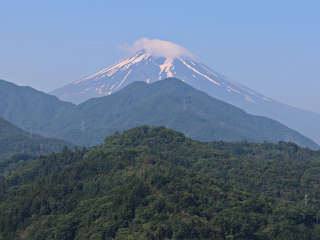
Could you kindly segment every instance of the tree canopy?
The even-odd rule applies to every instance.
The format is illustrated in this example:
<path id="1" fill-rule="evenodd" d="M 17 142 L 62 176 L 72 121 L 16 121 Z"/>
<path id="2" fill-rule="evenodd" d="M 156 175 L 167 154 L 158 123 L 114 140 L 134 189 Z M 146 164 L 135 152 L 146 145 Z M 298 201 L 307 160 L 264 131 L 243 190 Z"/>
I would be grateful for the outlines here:
<path id="1" fill-rule="evenodd" d="M 103 145 L 71 151 L 67 146 L 59 153 L 54 153 L 34 159 L 14 169 L 4 163 L 1 167 L 0 192 L 0 236 L 4 239 L 319 239 L 320 234 L 318 222 L 319 212 L 319 196 L 318 187 L 320 153 L 288 143 L 273 144 L 269 143 L 253 144 L 245 142 L 234 143 L 216 142 L 205 143 L 192 140 L 181 133 L 162 127 L 149 127 L 145 125 L 121 133 L 117 132 L 106 137 Z M 310 197 L 307 205 L 303 204 L 305 193 Z M 270 152 L 275 153 L 268 158 Z"/>

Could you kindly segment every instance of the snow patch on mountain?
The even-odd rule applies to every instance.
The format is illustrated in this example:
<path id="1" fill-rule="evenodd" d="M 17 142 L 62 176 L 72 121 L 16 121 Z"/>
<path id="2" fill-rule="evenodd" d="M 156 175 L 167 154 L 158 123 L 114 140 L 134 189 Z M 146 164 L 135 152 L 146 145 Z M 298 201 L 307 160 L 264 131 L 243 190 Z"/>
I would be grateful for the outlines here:
<path id="1" fill-rule="evenodd" d="M 163 71 L 165 70 L 166 74 L 167 72 L 167 77 L 173 77 L 173 75 L 171 71 L 170 72 L 170 68 L 172 65 L 173 60 L 166 59 L 166 61 L 161 65 L 159 65 L 160 69 L 159 75 L 160 79 L 158 80 L 161 80 L 161 77 L 160 77 Z"/>
<path id="2" fill-rule="evenodd" d="M 116 90 L 119 88 L 126 79 L 131 72 L 133 70 L 131 69 L 126 75 L 122 81 L 117 87 Z"/>
<path id="3" fill-rule="evenodd" d="M 83 82 L 84 82 L 89 79 L 93 79 L 96 81 L 107 76 L 109 77 L 115 73 L 120 69 L 122 71 L 123 71 L 129 68 L 131 65 L 136 64 L 143 60 L 148 58 L 151 55 L 149 54 L 142 54 L 142 56 L 140 51 L 139 53 L 135 53 L 123 59 L 115 64 L 100 71 L 94 74 L 82 79 L 78 81 L 73 83 L 73 84 L 77 84 Z"/>
<path id="4" fill-rule="evenodd" d="M 193 68 L 184 61 L 183 60 L 179 58 L 180 59 L 182 63 L 195 72 L 200 75 L 204 77 L 214 83 L 218 85 L 221 85 L 215 81 L 207 76 L 201 73 L 195 69 Z"/>

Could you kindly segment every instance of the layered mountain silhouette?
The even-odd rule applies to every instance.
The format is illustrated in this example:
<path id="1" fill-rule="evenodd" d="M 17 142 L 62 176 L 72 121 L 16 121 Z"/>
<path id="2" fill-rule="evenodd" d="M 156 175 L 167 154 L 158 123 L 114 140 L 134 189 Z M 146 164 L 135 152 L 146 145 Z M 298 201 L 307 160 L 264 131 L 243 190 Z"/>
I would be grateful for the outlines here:
<path id="1" fill-rule="evenodd" d="M 232 104 L 242 101 L 255 103 L 270 102 L 273 101 L 233 81 L 212 70 L 201 62 L 185 57 L 177 57 L 173 59 L 169 59 L 164 57 L 156 57 L 144 50 L 141 50 L 125 58 L 119 62 L 101 71 L 83 79 L 53 91 L 49 93 L 55 95 L 60 99 L 78 104 L 89 99 L 109 95 L 123 88 L 133 82 L 138 81 L 142 81 L 150 83 L 170 77 L 174 77 L 179 79 L 199 90 L 203 91 L 216 98 L 223 98 L 222 100 Z"/>
<path id="2" fill-rule="evenodd" d="M 79 104 L 91 98 L 95 98 L 109 95 L 118 91 L 135 81 L 142 81 L 150 83 L 170 77 L 174 77 L 179 79 L 193 87 L 206 93 L 213 97 L 241 108 L 251 114 L 269 117 L 278 121 L 310 138 L 314 141 L 320 144 L 320 115 L 307 111 L 288 106 L 258 93 L 218 73 L 203 63 L 189 51 L 175 44 L 166 41 L 145 39 L 141 42 L 133 49 L 137 51 L 113 65 L 81 80 L 72 83 L 51 92 L 50 93 L 62 100 Z"/>
<path id="3" fill-rule="evenodd" d="M 49 138 L 45 138 L 37 134 L 28 133 L 17 127 L 12 124 L 1 117 L 0 118 L 0 159 L 7 158 L 16 153 L 24 153 L 36 155 L 44 154 L 48 154 L 54 152 L 58 152 L 62 150 L 65 145 L 68 145 L 69 147 L 73 147 L 73 145 L 67 142 L 62 140 Z"/>
<path id="4" fill-rule="evenodd" d="M 193 139 L 205 141 L 219 140 L 230 141 L 240 141 L 245 139 L 256 142 L 268 141 L 272 142 L 285 141 L 289 140 L 303 146 L 318 149 L 318 145 L 308 138 L 276 121 L 263 117 L 253 116 L 234 106 L 211 97 L 207 94 L 192 87 L 175 78 L 170 78 L 150 84 L 143 82 L 134 82 L 121 90 L 109 96 L 91 99 L 77 106 L 71 103 L 59 101 L 56 97 L 40 92 L 28 87 L 20 87 L 4 81 L 0 81 L 0 96 L 4 96 L 0 104 L 0 115 L 23 129 L 31 129 L 45 136 L 60 138 L 76 144 L 89 146 L 99 144 L 103 141 L 104 137 L 116 131 L 122 131 L 145 124 L 152 126 L 162 125 L 182 132 Z"/>

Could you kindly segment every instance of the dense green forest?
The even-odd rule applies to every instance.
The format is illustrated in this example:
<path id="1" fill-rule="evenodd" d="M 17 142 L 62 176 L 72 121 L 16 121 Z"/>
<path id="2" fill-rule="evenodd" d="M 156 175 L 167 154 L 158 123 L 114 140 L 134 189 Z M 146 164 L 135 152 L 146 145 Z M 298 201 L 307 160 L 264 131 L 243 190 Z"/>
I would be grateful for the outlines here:
<path id="1" fill-rule="evenodd" d="M 184 167 L 194 171 L 202 175 L 210 177 L 219 181 L 225 182 L 233 186 L 240 187 L 265 193 L 269 196 L 276 197 L 286 200 L 293 200 L 303 202 L 304 195 L 307 194 L 314 198 L 311 200 L 317 202 L 320 198 L 318 185 L 320 176 L 320 150 L 316 151 L 307 148 L 303 148 L 293 143 L 278 142 L 277 144 L 269 143 L 249 143 L 245 141 L 234 143 L 227 143 L 222 141 L 205 143 L 194 141 L 186 137 L 181 133 L 166 129 L 162 127 L 146 130 L 147 134 L 143 134 L 136 128 L 126 131 L 122 134 L 116 134 L 106 137 L 104 147 L 109 150 L 132 149 L 142 149 L 156 155 L 162 159 Z M 159 135 L 154 134 L 154 129 L 163 128 Z M 145 126 L 146 129 L 150 128 Z"/>
<path id="2" fill-rule="evenodd" d="M 32 130 L 44 136 L 59 138 L 80 146 L 93 146 L 103 142 L 104 137 L 117 131 L 122 131 L 145 124 L 152 126 L 162 125 L 181 132 L 192 139 L 204 141 L 221 140 L 232 142 L 239 141 L 246 139 L 250 142 L 262 142 L 267 141 L 276 143 L 280 140 L 285 140 L 289 137 L 294 142 L 301 146 L 307 146 L 313 149 L 320 149 L 318 145 L 308 138 L 276 121 L 265 117 L 251 115 L 232 105 L 215 99 L 175 78 L 169 78 L 150 84 L 143 82 L 134 82 L 116 93 L 100 98 L 91 99 L 77 106 L 71 103 L 60 101 L 56 97 L 35 90 L 29 87 L 19 87 L 13 84 L 0 80 L 0 115 L 14 124 L 27 131 Z"/>
<path id="3" fill-rule="evenodd" d="M 74 145 L 62 140 L 55 139 L 51 138 L 45 138 L 37 134 L 28 133 L 20 129 L 4 119 L 0 116 L 0 159 L 7 158 L 16 153 L 24 153 L 36 155 L 44 154 L 48 154 L 54 152 L 60 152 L 65 145 L 73 148 Z"/>
<path id="4" fill-rule="evenodd" d="M 249 143 L 245 141 L 236 143 L 216 142 L 203 143 L 186 137 L 181 133 L 162 127 L 149 127 L 145 125 L 121 133 L 117 132 L 105 138 L 105 144 L 88 149 L 84 148 L 71 151 L 67 146 L 59 153 L 53 153 L 36 159 L 29 155 L 14 156 L 0 164 L 0 239 L 87 239 L 320 239 L 319 214 L 319 206 L 320 152 L 300 147 L 292 143 Z M 304 199 L 305 193 L 309 196 L 307 206 Z"/>

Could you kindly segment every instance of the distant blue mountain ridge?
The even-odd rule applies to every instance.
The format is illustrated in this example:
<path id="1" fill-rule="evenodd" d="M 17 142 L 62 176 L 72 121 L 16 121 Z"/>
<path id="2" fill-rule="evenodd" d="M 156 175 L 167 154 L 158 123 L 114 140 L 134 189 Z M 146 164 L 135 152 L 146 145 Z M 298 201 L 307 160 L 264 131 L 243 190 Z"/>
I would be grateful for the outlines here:
<path id="1" fill-rule="evenodd" d="M 104 137 L 117 131 L 122 131 L 145 124 L 152 126 L 162 125 L 183 132 L 186 136 L 203 141 L 222 140 L 231 142 L 245 140 L 252 142 L 262 142 L 267 141 L 274 142 L 291 140 L 301 146 L 319 150 L 319 145 L 308 138 L 276 121 L 265 117 L 253 116 L 234 106 L 216 99 L 202 92 L 175 78 L 169 78 L 149 84 L 142 82 L 134 82 L 113 94 L 103 97 L 90 99 L 81 104 L 77 105 L 67 102 L 60 101 L 57 97 L 37 91 L 29 87 L 20 87 L 5 81 L 0 81 L 0 115 L 14 124 L 25 130 L 31 130 L 44 136 L 59 138 L 78 145 L 92 146 L 103 142 Z"/>

